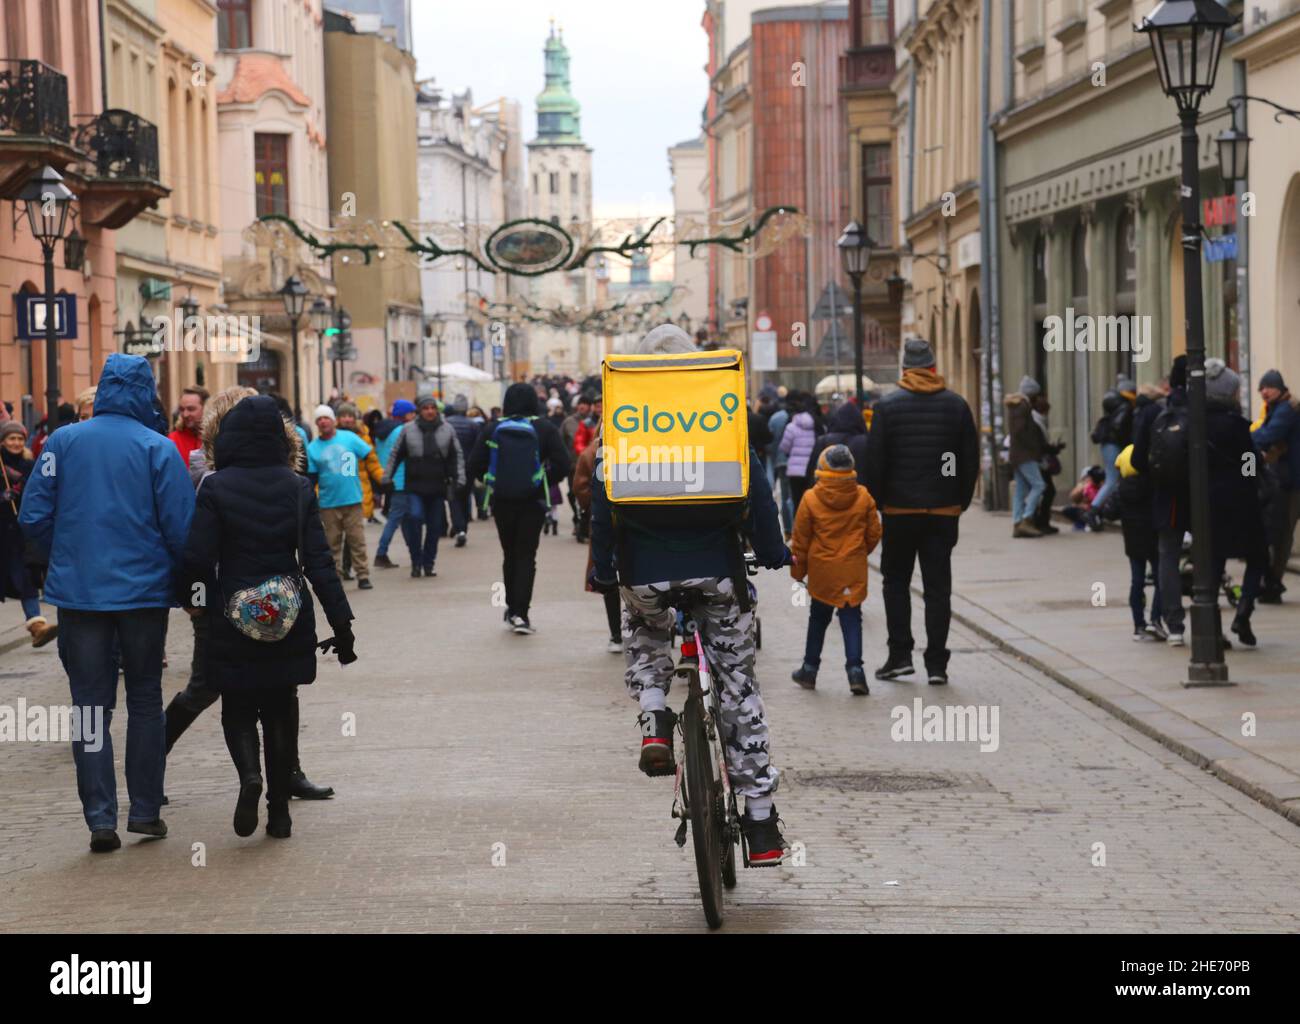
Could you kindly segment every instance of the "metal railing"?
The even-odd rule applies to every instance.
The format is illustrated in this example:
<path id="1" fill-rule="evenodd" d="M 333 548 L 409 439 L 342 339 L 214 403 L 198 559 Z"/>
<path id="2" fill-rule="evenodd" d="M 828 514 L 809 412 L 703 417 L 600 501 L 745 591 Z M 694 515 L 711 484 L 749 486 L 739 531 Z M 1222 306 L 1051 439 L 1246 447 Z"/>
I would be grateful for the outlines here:
<path id="1" fill-rule="evenodd" d="M 38 60 L 0 60 L 0 131 L 23 136 L 50 137 L 66 143 L 71 139 L 67 77 Z"/>
<path id="2" fill-rule="evenodd" d="M 109 109 L 86 120 L 78 126 L 76 133 L 77 147 L 90 154 L 98 177 L 110 179 L 141 178 L 156 181 L 160 180 L 158 134 L 156 126 L 147 120 L 129 111 L 121 109 Z"/>

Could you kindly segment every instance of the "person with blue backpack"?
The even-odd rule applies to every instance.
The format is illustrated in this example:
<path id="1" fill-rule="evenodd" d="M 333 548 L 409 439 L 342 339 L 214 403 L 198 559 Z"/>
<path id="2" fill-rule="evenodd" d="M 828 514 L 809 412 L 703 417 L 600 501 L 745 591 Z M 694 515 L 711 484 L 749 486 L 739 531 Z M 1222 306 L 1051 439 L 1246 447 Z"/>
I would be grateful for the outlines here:
<path id="1" fill-rule="evenodd" d="M 536 553 L 549 507 L 549 487 L 569 476 L 569 460 L 559 430 L 542 416 L 535 388 L 525 383 L 514 383 L 504 393 L 501 421 L 484 428 L 469 459 L 468 474 L 471 480 L 483 479 L 487 489 L 487 501 L 495 520 L 503 554 L 503 577 L 506 594 L 505 625 L 518 634 L 529 635 L 535 632 L 529 616 L 536 570 Z"/>

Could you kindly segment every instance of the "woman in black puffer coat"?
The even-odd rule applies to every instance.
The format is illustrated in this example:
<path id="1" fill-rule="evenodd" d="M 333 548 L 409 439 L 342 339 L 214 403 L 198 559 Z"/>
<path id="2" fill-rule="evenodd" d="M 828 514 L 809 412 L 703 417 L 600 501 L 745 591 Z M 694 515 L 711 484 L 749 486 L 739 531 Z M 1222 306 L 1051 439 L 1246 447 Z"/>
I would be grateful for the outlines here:
<path id="1" fill-rule="evenodd" d="M 311 594 L 301 578 L 306 574 L 336 635 L 320 645 L 322 650 L 336 649 L 343 665 L 355 660 L 350 622 L 353 616 L 333 564 L 312 485 L 292 470 L 300 442 L 269 396 L 243 398 L 222 420 L 213 447 L 216 468 L 199 489 L 182 571 L 182 605 L 192 614 L 207 614 L 209 634 L 205 667 L 208 684 L 222 696 L 222 727 L 241 782 L 233 827 L 241 837 L 255 832 L 262 785 L 257 726 L 260 717 L 266 749 L 268 834 L 282 838 L 290 836 L 288 803 L 295 744 L 291 726 L 295 687 L 312 683 L 316 674 L 316 622 Z M 279 574 L 297 578 L 302 607 L 288 634 L 276 642 L 255 639 L 241 633 L 225 615 L 228 600 L 237 591 L 258 585 Z"/>

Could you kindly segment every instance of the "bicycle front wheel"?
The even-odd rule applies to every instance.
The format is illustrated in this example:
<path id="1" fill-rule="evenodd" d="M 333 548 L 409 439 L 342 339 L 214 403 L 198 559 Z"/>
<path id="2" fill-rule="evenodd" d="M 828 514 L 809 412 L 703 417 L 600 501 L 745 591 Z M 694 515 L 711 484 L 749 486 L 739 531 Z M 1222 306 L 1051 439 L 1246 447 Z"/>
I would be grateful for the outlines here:
<path id="1" fill-rule="evenodd" d="M 716 776 L 711 747 L 705 730 L 701 700 L 692 697 L 686 704 L 683 714 L 683 739 L 685 746 L 685 766 L 688 804 L 701 899 L 706 919 L 711 928 L 721 927 L 723 916 L 721 781 Z"/>

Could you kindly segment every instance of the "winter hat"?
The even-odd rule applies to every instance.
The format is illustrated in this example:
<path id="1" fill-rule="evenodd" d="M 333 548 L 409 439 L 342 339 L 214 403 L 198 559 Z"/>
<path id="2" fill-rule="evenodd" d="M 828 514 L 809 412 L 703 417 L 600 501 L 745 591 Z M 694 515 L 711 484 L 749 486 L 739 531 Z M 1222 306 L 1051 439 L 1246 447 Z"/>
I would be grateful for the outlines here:
<path id="1" fill-rule="evenodd" d="M 419 398 L 417 405 L 420 410 L 427 406 L 431 405 L 437 408 L 441 411 L 441 406 L 436 397 L 431 394 L 427 394 Z"/>
<path id="2" fill-rule="evenodd" d="M 20 421 L 9 419 L 0 424 L 0 441 L 11 434 L 19 434 L 26 438 L 27 432 L 24 426 Z"/>
<path id="3" fill-rule="evenodd" d="M 1038 382 L 1027 375 L 1022 377 L 1018 389 L 1021 394 L 1028 398 L 1041 394 L 1042 389 Z"/>
<path id="4" fill-rule="evenodd" d="M 770 402 L 774 401 L 779 397 L 777 386 L 769 382 L 763 385 L 759 392 L 759 399 Z"/>
<path id="5" fill-rule="evenodd" d="M 904 344 L 902 363 L 902 370 L 932 368 L 936 366 L 936 359 L 932 348 L 929 342 L 922 338 L 910 338 Z"/>
<path id="6" fill-rule="evenodd" d="M 1280 391 L 1286 391 L 1287 388 L 1280 372 L 1275 369 L 1270 369 L 1263 374 L 1259 383 L 1259 389 L 1267 388 L 1274 388 Z"/>
<path id="7" fill-rule="evenodd" d="M 1121 394 L 1136 394 L 1137 386 L 1135 382 L 1125 374 L 1120 373 L 1117 378 L 1116 390 Z"/>
<path id="8" fill-rule="evenodd" d="M 521 382 L 510 385 L 507 389 L 502 400 L 502 413 L 503 417 L 524 416 L 539 416 L 539 403 L 537 394 L 531 385 Z"/>
<path id="9" fill-rule="evenodd" d="M 820 455 L 817 466 L 818 471 L 847 472 L 855 470 L 855 460 L 850 450 L 845 444 L 835 444 L 827 447 Z"/>
<path id="10" fill-rule="evenodd" d="M 1231 404 L 1239 403 L 1240 378 L 1238 374 L 1226 365 L 1222 359 L 1210 358 L 1205 361 L 1206 390 L 1207 400 Z"/>
<path id="11" fill-rule="evenodd" d="M 355 419 L 359 417 L 359 412 L 355 404 L 348 402 L 341 402 L 336 409 L 336 415 L 338 419 L 349 415 Z"/>
<path id="12" fill-rule="evenodd" d="M 636 354 L 692 353 L 699 350 L 687 333 L 675 324 L 665 323 L 654 328 L 637 344 Z"/>
<path id="13" fill-rule="evenodd" d="M 469 402 L 467 396 L 458 393 L 454 398 L 452 404 L 452 408 L 453 412 L 459 415 L 465 415 L 469 407 Z"/>
<path id="14" fill-rule="evenodd" d="M 553 411 L 559 409 L 563 409 L 563 403 L 561 399 L 553 396 L 547 400 L 547 407 L 548 411 Z"/>
<path id="15" fill-rule="evenodd" d="M 393 418 L 401 418 L 408 414 L 416 411 L 416 406 L 408 400 L 404 399 L 396 399 L 392 405 L 391 414 Z"/>
<path id="16" fill-rule="evenodd" d="M 1173 360 L 1168 378 L 1170 388 L 1186 388 L 1187 362 L 1187 356 L 1184 354 L 1178 356 Z"/>
<path id="17" fill-rule="evenodd" d="M 322 404 L 317 406 L 313 413 L 313 422 L 320 420 L 322 418 L 327 418 L 331 420 L 336 420 L 336 415 L 334 411 L 329 405 Z"/>

